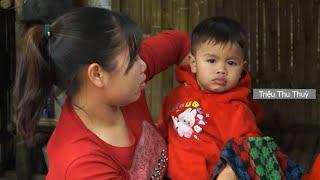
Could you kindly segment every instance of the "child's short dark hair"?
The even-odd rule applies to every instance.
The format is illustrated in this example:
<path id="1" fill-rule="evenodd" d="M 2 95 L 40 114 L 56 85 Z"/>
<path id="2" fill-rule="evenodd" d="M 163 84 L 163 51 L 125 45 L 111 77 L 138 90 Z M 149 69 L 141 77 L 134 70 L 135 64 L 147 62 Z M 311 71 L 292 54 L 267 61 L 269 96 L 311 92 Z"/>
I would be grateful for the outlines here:
<path id="1" fill-rule="evenodd" d="M 210 41 L 216 44 L 219 43 L 224 43 L 222 44 L 229 42 L 234 43 L 238 43 L 243 50 L 243 51 L 245 55 L 246 42 L 247 38 L 246 36 L 246 32 L 243 28 L 240 23 L 233 19 L 227 17 L 221 16 L 217 16 L 215 17 L 211 17 L 204 20 L 197 25 L 192 32 L 191 37 L 192 40 L 191 45 L 191 54 L 195 54 L 197 46 L 201 43 L 208 41 L 210 42 Z"/>

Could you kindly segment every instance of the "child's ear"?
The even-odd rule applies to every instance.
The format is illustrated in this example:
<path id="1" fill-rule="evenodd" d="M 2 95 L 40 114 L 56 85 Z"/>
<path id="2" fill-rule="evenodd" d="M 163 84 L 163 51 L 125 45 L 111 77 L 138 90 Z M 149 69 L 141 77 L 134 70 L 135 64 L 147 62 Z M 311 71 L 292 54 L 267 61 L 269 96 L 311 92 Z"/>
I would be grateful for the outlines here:
<path id="1" fill-rule="evenodd" d="M 190 64 L 190 60 L 189 55 L 191 54 L 190 51 L 178 65 L 185 65 Z"/>
<path id="2" fill-rule="evenodd" d="M 190 64 L 191 70 L 192 73 L 196 73 L 197 71 L 196 60 L 194 56 L 190 53 L 188 56 Z"/>
<path id="3" fill-rule="evenodd" d="M 100 65 L 96 63 L 93 63 L 89 65 L 87 70 L 87 74 L 88 78 L 92 84 L 93 84 L 98 87 L 103 87 L 107 81 L 103 80 L 107 78 L 105 74 L 103 74 L 103 70 L 101 66 Z"/>

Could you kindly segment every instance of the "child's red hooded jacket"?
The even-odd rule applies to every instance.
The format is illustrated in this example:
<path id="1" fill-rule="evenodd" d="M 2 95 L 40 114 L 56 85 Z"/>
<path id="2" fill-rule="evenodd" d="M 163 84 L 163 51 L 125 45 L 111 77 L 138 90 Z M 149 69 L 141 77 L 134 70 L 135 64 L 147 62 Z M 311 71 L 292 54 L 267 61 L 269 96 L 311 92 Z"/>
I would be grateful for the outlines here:
<path id="1" fill-rule="evenodd" d="M 319 154 L 316 159 L 312 167 L 312 168 L 309 173 L 304 175 L 302 179 L 305 180 L 319 180 L 320 178 L 320 154 Z"/>
<path id="2" fill-rule="evenodd" d="M 238 85 L 234 88 L 226 92 L 220 93 L 215 93 L 202 91 L 197 83 L 195 76 L 191 71 L 189 65 L 178 66 L 176 70 L 176 78 L 180 85 L 168 93 L 164 99 L 158 126 L 162 134 L 167 138 L 168 144 L 168 156 L 169 160 L 168 167 L 168 176 L 173 179 L 209 179 L 212 172 L 220 157 L 220 153 L 226 142 L 232 138 L 247 136 L 259 136 L 260 132 L 256 124 L 255 117 L 249 107 L 248 96 L 251 90 L 250 84 L 251 80 L 249 74 L 244 71 Z"/>

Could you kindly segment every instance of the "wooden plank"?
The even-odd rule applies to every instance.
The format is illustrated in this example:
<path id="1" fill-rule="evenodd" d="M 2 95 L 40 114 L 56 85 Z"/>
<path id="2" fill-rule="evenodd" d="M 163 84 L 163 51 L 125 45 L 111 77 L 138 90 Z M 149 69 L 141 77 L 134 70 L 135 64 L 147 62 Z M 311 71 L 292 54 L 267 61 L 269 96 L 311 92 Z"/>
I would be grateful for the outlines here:
<path id="1" fill-rule="evenodd" d="M 270 47 L 269 49 L 271 37 L 270 39 L 271 20 L 267 21 L 267 17 L 270 17 L 270 1 L 259 1 L 259 27 L 260 25 L 259 32 L 259 42 L 260 46 L 259 51 L 259 69 L 256 77 L 252 77 L 257 80 L 254 86 L 253 84 L 253 88 L 272 88 L 267 84 L 267 80 L 273 80 L 265 77 L 270 67 L 267 66 L 267 62 L 272 62 L 272 59 L 269 58 L 270 52 L 266 52 L 271 50 Z M 268 101 L 270 100 L 260 100 L 259 102 L 261 103 L 263 107 L 268 109 L 268 111 L 264 111 L 268 114 L 270 114 L 270 110 L 273 110 L 270 108 L 266 108 L 269 107 L 274 107 L 273 105 L 275 101 L 274 100 Z M 270 118 L 266 119 L 264 120 L 270 120 Z"/>
<path id="2" fill-rule="evenodd" d="M 176 29 L 182 30 L 186 32 L 188 31 L 189 23 L 188 21 L 189 5 L 187 0 L 174 0 L 173 2 L 173 6 L 175 10 L 173 13 L 173 17 L 174 27 Z M 173 85 L 174 87 L 177 86 L 177 82 L 175 81 L 173 81 Z"/>
<path id="3" fill-rule="evenodd" d="M 317 9 L 317 27 L 317 58 L 316 56 L 317 61 L 315 66 L 317 67 L 316 72 L 318 72 L 317 77 L 319 77 L 320 75 L 320 3 L 319 3 L 316 5 Z M 320 83 L 318 82 L 316 87 L 317 89 L 317 119 L 316 117 L 317 121 L 316 124 L 319 125 L 320 125 L 320 95 Z"/>
<path id="4" fill-rule="evenodd" d="M 199 21 L 200 21 L 208 17 L 209 15 L 209 11 L 208 7 L 209 3 L 208 5 L 208 0 L 203 0 L 199 2 L 199 11 L 200 9 L 199 14 Z"/>
<path id="5" fill-rule="evenodd" d="M 250 9 L 252 9 L 250 13 L 249 19 L 250 19 L 249 23 L 249 27 L 248 31 L 250 32 L 249 35 L 249 42 L 250 54 L 248 60 L 249 65 L 250 63 L 250 68 L 249 70 L 254 78 L 257 76 L 257 68 L 258 70 L 257 63 L 258 58 L 257 56 L 258 52 L 257 43 L 257 38 L 258 34 L 257 29 L 257 10 L 258 12 L 257 4 L 257 0 L 253 0 L 249 5 Z M 256 83 L 254 79 L 253 78 L 252 84 L 256 86 L 255 82 Z"/>
<path id="6" fill-rule="evenodd" d="M 259 86 L 255 85 L 252 86 L 254 87 L 265 88 L 273 88 L 274 84 L 275 74 L 273 70 L 274 70 L 276 65 L 275 60 L 276 62 L 275 53 L 275 47 L 274 45 L 276 41 L 275 30 L 273 29 L 275 21 L 274 21 L 276 13 L 275 12 L 275 2 L 273 1 L 266 1 L 265 3 L 265 7 L 263 13 L 264 34 L 263 43 L 264 49 L 263 56 L 265 60 L 262 64 L 263 66 L 261 71 L 263 71 L 263 78 L 260 79 Z M 265 123 L 270 123 L 269 119 L 270 120 L 272 120 L 272 114 L 274 106 L 275 101 L 273 100 L 261 100 L 260 102 L 266 110 L 265 112 L 266 118 L 264 119 L 268 122 Z M 247 8 L 246 11 L 248 11 Z"/>
<path id="7" fill-rule="evenodd" d="M 165 29 L 172 29 L 173 23 L 173 13 L 172 0 L 164 0 L 166 1 L 162 1 L 162 28 Z M 162 73 L 162 83 L 161 102 L 162 104 L 162 98 L 169 90 L 173 88 L 173 84 L 175 80 L 173 70 L 174 72 L 174 67 L 172 66 Z"/>
<path id="8" fill-rule="evenodd" d="M 15 140 L 16 146 L 16 150 L 15 154 L 16 162 L 15 160 L 17 177 L 19 179 L 30 179 L 31 175 L 30 166 L 28 166 L 30 162 L 29 153 L 29 148 L 27 148 L 26 144 L 22 143 L 22 139 L 20 135 L 18 133 Z M 16 46 L 16 53 L 18 54 L 21 52 L 22 48 L 22 39 L 23 33 L 26 27 L 18 20 L 20 19 L 22 14 L 23 0 L 15 0 L 15 12 L 16 22 L 15 26 Z"/>
<path id="9" fill-rule="evenodd" d="M 217 3 L 216 1 L 218 0 L 207 0 L 208 8 L 207 12 L 208 10 L 208 17 L 216 16 L 217 14 L 217 9 L 216 11 Z"/>
<path id="10" fill-rule="evenodd" d="M 240 10 L 240 5 L 242 2 L 238 0 L 233 0 L 231 1 L 232 5 L 232 16 L 233 18 L 238 20 L 238 21 L 242 20 L 240 18 L 241 8 Z"/>
<path id="11" fill-rule="evenodd" d="M 127 15 L 130 15 L 130 9 L 129 0 L 120 0 L 120 12 Z"/>
<path id="12" fill-rule="evenodd" d="M 277 49 L 278 51 L 277 44 L 277 30 L 278 32 L 277 25 L 277 17 L 278 19 L 277 12 L 277 2 L 275 1 L 268 1 L 266 4 L 266 32 L 267 30 L 266 39 L 266 44 L 267 42 L 266 49 L 266 57 L 265 68 L 264 72 L 266 72 L 265 77 L 267 80 L 265 86 L 265 87 L 270 88 L 276 88 L 276 81 L 277 77 L 275 71 L 278 67 L 277 66 L 277 58 L 278 60 L 277 53 Z"/>
<path id="13" fill-rule="evenodd" d="M 174 28 L 186 31 L 188 31 L 188 21 L 189 5 L 187 0 L 174 0 L 173 2 L 173 6 L 175 10 L 173 13 L 174 14 L 174 18 L 173 20 L 174 24 Z"/>
<path id="14" fill-rule="evenodd" d="M 129 7 L 131 7 L 130 10 L 129 14 L 132 19 L 141 27 L 142 23 L 142 0 L 136 0 L 132 1 L 129 1 Z"/>
<path id="15" fill-rule="evenodd" d="M 151 34 L 152 20 L 152 11 L 151 9 L 152 5 L 152 1 L 146 0 L 142 0 L 141 9 L 142 9 L 141 16 L 142 16 L 141 19 L 142 28 L 144 33 L 149 35 Z"/>
<path id="16" fill-rule="evenodd" d="M 144 32 L 148 35 L 151 35 L 151 26 L 152 21 L 151 17 L 151 1 L 147 0 L 142 0 L 142 20 L 141 18 L 143 31 Z M 153 116 L 152 106 L 153 102 L 152 96 L 153 97 L 152 93 L 152 89 L 153 81 L 155 81 L 156 80 L 152 80 L 148 82 L 146 88 L 146 95 L 148 106 L 150 110 L 151 115 Z"/>
<path id="17" fill-rule="evenodd" d="M 247 27 L 246 20 L 246 13 L 245 15 L 246 9 L 246 5 L 247 1 L 241 1 L 241 3 L 239 3 L 239 16 L 238 14 L 239 18 L 238 19 L 241 24 L 246 31 L 247 31 L 246 25 Z"/>
<path id="18" fill-rule="evenodd" d="M 195 0 L 193 1 L 189 1 L 189 17 L 188 32 L 191 33 L 191 32 L 196 25 L 202 20 L 208 17 L 208 1 L 206 0 Z"/>
<path id="19" fill-rule="evenodd" d="M 305 74 L 304 63 L 304 56 L 305 52 L 304 45 L 305 47 L 304 28 L 304 8 L 302 7 L 300 2 L 295 2 L 294 5 L 294 11 L 293 15 L 294 23 L 293 27 L 294 37 L 294 59 L 293 64 L 294 72 L 293 77 L 294 87 L 303 87 L 303 82 L 305 78 Z"/>
<path id="20" fill-rule="evenodd" d="M 278 26 L 279 30 L 278 42 L 279 48 L 278 52 L 280 56 L 278 60 L 278 69 L 279 73 L 278 82 L 278 88 L 289 88 L 289 77 L 290 73 L 289 62 L 289 42 L 290 30 L 288 14 L 288 0 L 280 0 L 279 3 L 279 22 Z M 281 119 L 281 123 L 285 123 L 286 124 L 290 122 L 290 120 L 288 117 L 288 105 L 290 104 L 290 100 L 281 100 L 280 105 Z"/>
<path id="21" fill-rule="evenodd" d="M 293 82 L 292 81 L 293 67 L 293 26 L 293 4 L 292 0 L 289 0 L 287 3 L 286 11 L 286 16 L 288 28 L 288 45 L 287 49 L 288 51 L 287 56 L 288 54 L 288 60 L 287 58 L 288 64 L 285 66 L 288 66 L 288 72 L 287 78 L 289 83 L 287 88 L 293 88 L 292 86 Z M 295 104 L 290 101 L 287 105 L 287 113 L 286 117 L 287 119 L 287 123 L 294 123 L 293 114 L 291 111 Z"/>
<path id="22" fill-rule="evenodd" d="M 311 79 L 311 83 L 309 88 L 319 88 L 320 84 L 320 76 L 319 78 L 320 72 L 320 68 L 316 65 L 319 64 L 319 59 L 317 59 L 318 56 L 317 51 L 318 31 L 318 24 L 317 26 L 319 10 L 318 6 L 319 2 L 318 0 L 312 0 L 309 5 L 309 8 L 313 10 L 311 11 L 312 15 L 311 24 L 310 24 L 312 36 L 310 40 L 311 42 L 311 57 L 311 61 L 309 64 L 309 68 L 313 68 L 311 69 L 309 78 Z M 310 109 L 310 114 L 311 124 L 316 125 L 318 124 L 318 118 L 319 105 L 317 100 L 311 100 Z"/>
<path id="23" fill-rule="evenodd" d="M 150 108 L 153 119 L 157 119 L 159 111 L 161 107 L 162 97 L 162 73 L 161 73 L 157 75 L 149 82 L 149 84 L 148 88 L 150 88 L 150 94 L 151 101 Z M 155 34 L 161 31 L 161 17 L 162 19 L 161 12 L 161 0 L 154 0 L 156 1 L 152 1 L 151 6 L 151 34 Z"/>
<path id="24" fill-rule="evenodd" d="M 223 3 L 224 13 L 223 11 L 224 15 L 225 15 L 231 18 L 233 18 L 232 14 L 233 16 L 232 7 L 232 0 L 224 0 Z"/>
<path id="25" fill-rule="evenodd" d="M 303 48 L 302 33 L 301 28 L 302 30 L 301 19 L 302 19 L 301 14 L 301 6 L 299 2 L 297 1 L 292 1 L 292 33 L 292 53 L 291 68 L 292 73 L 291 76 L 291 80 L 292 88 L 302 88 L 302 82 L 300 77 L 304 75 L 303 60 L 303 56 L 302 52 Z M 302 115 L 303 108 L 304 108 L 303 104 L 303 100 L 295 100 L 292 104 L 290 108 L 291 110 L 291 120 L 293 123 L 301 121 L 299 119 Z"/>
<path id="26" fill-rule="evenodd" d="M 258 35 L 257 39 L 258 41 L 257 46 L 258 50 L 257 61 L 257 65 L 258 67 L 256 76 L 252 78 L 254 78 L 256 83 L 256 87 L 261 87 L 261 82 L 263 78 L 264 70 L 264 66 L 265 56 L 264 58 L 265 42 L 264 40 L 265 36 L 265 31 L 266 29 L 264 25 L 264 17 L 265 5 L 265 1 L 258 1 L 257 4 L 258 8 L 257 17 L 257 27 Z"/>
<path id="27" fill-rule="evenodd" d="M 171 0 L 163 0 L 162 3 L 162 29 L 165 30 L 169 29 L 173 29 L 173 10 L 174 12 L 173 5 L 173 1 Z"/>
<path id="28" fill-rule="evenodd" d="M 245 65 L 245 69 L 249 71 L 250 71 L 250 65 L 249 61 L 250 57 L 250 33 L 251 35 L 250 28 L 250 11 L 247 10 L 248 6 L 249 8 L 250 0 L 245 0 L 241 3 L 242 15 L 242 20 L 239 22 L 241 22 L 244 29 L 246 30 L 247 34 L 247 45 L 245 55 L 245 61 L 246 61 L 249 63 Z"/>
<path id="29" fill-rule="evenodd" d="M 304 1 L 302 2 L 302 6 L 304 9 L 304 15 L 305 19 L 304 24 L 305 30 L 304 37 L 306 41 L 305 42 L 305 47 L 304 45 L 305 50 L 304 59 L 304 65 L 305 73 L 303 87 L 308 88 L 312 88 L 313 84 L 312 79 L 316 78 L 312 76 L 312 72 L 314 64 L 312 64 L 313 60 L 312 61 L 313 56 L 313 52 L 312 48 L 314 47 L 314 40 L 312 40 L 314 32 L 312 22 L 313 24 L 313 16 L 314 18 L 312 4 L 313 6 L 313 0 L 308 0 L 310 1 Z M 308 123 L 312 123 L 311 117 L 312 103 L 311 105 L 310 101 L 305 101 L 304 104 L 304 112 L 303 116 L 299 117 L 302 119 L 304 118 L 304 122 L 308 121 Z"/>
<path id="30" fill-rule="evenodd" d="M 225 14 L 224 9 L 224 3 L 223 2 L 225 1 L 221 0 L 215 0 L 215 6 L 216 4 L 215 8 L 216 6 L 215 11 L 216 9 L 215 14 L 216 16 L 220 16 Z"/>
<path id="31" fill-rule="evenodd" d="M 111 1 L 112 5 L 111 3 L 112 9 L 113 11 L 117 11 L 120 12 L 120 1 L 122 0 L 113 0 Z"/>
<path id="32" fill-rule="evenodd" d="M 279 1 L 275 1 L 273 5 L 274 11 L 273 10 L 274 16 L 274 23 L 272 24 L 273 36 L 274 36 L 272 40 L 274 48 L 273 51 L 273 57 L 275 62 L 274 64 L 275 66 L 271 70 L 274 75 L 273 84 L 275 89 L 276 88 L 282 87 L 279 81 L 280 76 L 279 78 L 280 56 L 280 25 L 279 27 L 280 21 L 280 8 Z M 277 100 L 273 100 L 271 116 L 272 120 L 271 122 L 274 126 L 278 126 L 281 122 L 282 117 L 281 116 L 282 108 L 281 110 L 282 104 L 281 106 L 282 101 Z"/>
<path id="33" fill-rule="evenodd" d="M 146 37 L 150 36 L 151 32 L 151 21 L 152 23 L 151 15 L 152 11 L 151 10 L 151 1 L 147 0 L 141 0 L 141 2 L 140 7 L 141 7 L 140 11 L 141 17 L 140 19 L 141 23 L 140 27 L 141 27 L 145 37 Z M 146 90 L 145 90 L 148 107 L 149 107 L 151 114 L 153 113 L 152 110 L 152 89 L 153 81 L 151 81 L 147 83 Z M 123 9 L 127 9 L 123 7 L 122 8 L 123 2 L 121 2 L 125 0 L 122 0 L 117 2 L 120 2 L 120 10 L 123 11 Z"/>
<path id="34" fill-rule="evenodd" d="M 223 16 L 227 16 L 230 17 L 229 12 L 229 8 L 228 10 L 229 5 L 228 7 L 229 3 L 228 0 L 224 0 L 221 2 L 221 6 L 222 10 L 219 15 Z"/>
<path id="35" fill-rule="evenodd" d="M 152 19 L 151 34 L 155 34 L 161 32 L 162 28 L 161 20 L 162 16 L 161 11 L 162 7 L 161 4 L 161 0 L 154 0 L 153 2 L 152 0 L 151 7 L 151 11 L 152 11 L 151 15 Z"/>
<path id="36" fill-rule="evenodd" d="M 198 24 L 200 20 L 199 21 L 200 17 L 200 6 L 201 0 L 195 0 L 193 1 L 189 1 L 189 17 L 188 32 L 190 32 L 191 33 L 194 27 Z"/>

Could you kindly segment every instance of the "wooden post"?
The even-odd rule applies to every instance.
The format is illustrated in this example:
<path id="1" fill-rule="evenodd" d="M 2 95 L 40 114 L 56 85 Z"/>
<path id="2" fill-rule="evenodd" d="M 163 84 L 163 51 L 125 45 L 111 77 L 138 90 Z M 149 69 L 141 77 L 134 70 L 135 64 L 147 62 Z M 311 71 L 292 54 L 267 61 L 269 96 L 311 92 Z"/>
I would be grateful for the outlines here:
<path id="1" fill-rule="evenodd" d="M 17 132 L 15 141 L 16 145 L 16 167 L 17 179 L 27 179 L 25 180 L 31 179 L 32 174 L 31 172 L 31 168 L 30 163 L 31 165 L 30 156 L 30 150 L 31 149 L 27 148 L 26 144 L 22 142 L 21 136 L 20 136 Z M 15 25 L 16 47 L 16 57 L 18 57 L 22 47 L 21 45 L 22 41 L 22 37 L 25 30 L 25 25 L 19 21 L 22 15 L 23 4 L 24 0 L 15 0 L 15 9 L 16 21 Z"/>

